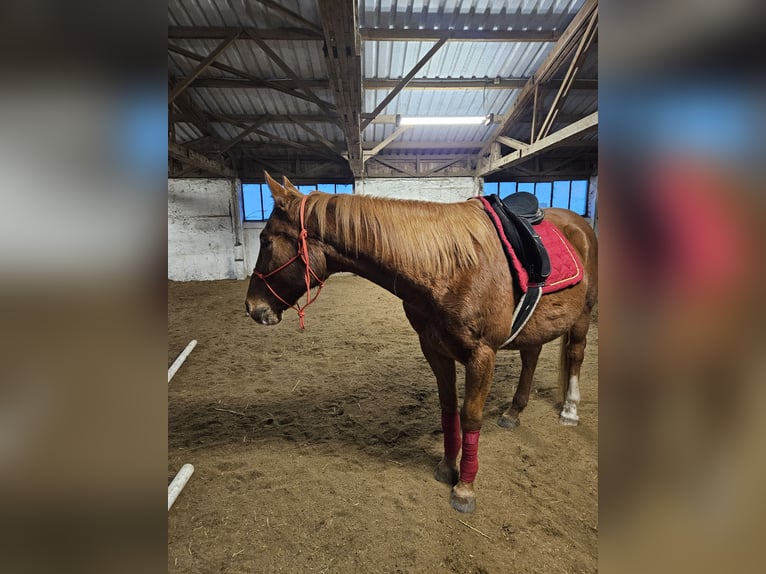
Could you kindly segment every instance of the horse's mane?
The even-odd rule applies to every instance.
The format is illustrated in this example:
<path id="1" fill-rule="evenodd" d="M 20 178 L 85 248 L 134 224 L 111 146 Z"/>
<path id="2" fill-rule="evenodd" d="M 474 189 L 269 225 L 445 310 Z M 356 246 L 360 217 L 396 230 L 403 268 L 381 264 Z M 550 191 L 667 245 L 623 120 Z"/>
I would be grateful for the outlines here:
<path id="1" fill-rule="evenodd" d="M 470 267 L 478 263 L 479 256 L 477 246 L 486 245 L 495 238 L 495 231 L 482 209 L 473 202 L 449 203 L 438 203 L 384 198 L 358 195 L 336 195 L 314 192 L 307 202 L 307 220 L 315 224 L 320 238 L 329 239 L 330 232 L 346 253 L 354 255 L 364 252 L 393 267 L 421 275 L 440 276 L 454 274 L 458 269 Z M 329 229 L 334 218 L 334 229 Z"/>

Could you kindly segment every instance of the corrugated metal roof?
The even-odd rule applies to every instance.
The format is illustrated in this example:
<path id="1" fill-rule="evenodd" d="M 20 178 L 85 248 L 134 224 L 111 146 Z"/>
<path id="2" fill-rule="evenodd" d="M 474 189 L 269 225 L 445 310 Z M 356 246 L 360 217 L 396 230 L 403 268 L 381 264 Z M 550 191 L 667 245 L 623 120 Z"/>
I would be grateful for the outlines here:
<path id="1" fill-rule="evenodd" d="M 359 0 L 359 24 L 363 28 L 562 31 L 570 22 L 586 0 Z M 553 47 L 555 42 L 449 41 L 417 73 L 414 79 L 484 80 L 532 77 Z M 517 96 L 519 89 L 496 89 L 403 89 L 380 114 L 410 116 L 506 114 Z M 169 0 L 169 26 L 280 28 L 303 26 L 295 19 L 256 0 Z M 271 89 L 234 87 L 216 88 L 193 85 L 187 91 L 197 108 L 214 115 L 324 115 L 323 111 L 313 103 Z M 402 156 L 417 154 L 476 154 L 476 148 L 457 148 L 451 143 L 488 141 L 498 126 L 476 126 L 416 126 L 402 133 L 382 154 Z M 398 80 L 407 75 L 433 45 L 434 41 L 363 41 L 363 79 Z M 269 46 L 301 79 L 329 82 L 322 42 L 301 40 L 269 41 Z M 286 79 L 289 75 L 250 39 L 242 38 L 231 45 L 215 60 L 259 79 Z M 568 96 L 560 113 L 568 119 L 554 123 L 552 132 L 598 108 L 597 92 L 574 89 Z M 321 145 L 317 137 L 294 123 L 265 123 L 260 129 L 288 141 Z M 276 0 L 279 4 L 317 26 L 321 26 L 317 0 Z M 175 38 L 171 43 L 205 58 L 223 40 Z M 361 136 L 366 149 L 388 137 L 396 128 L 394 124 L 370 123 Z M 199 62 L 170 51 L 168 59 L 169 72 L 177 79 L 189 75 Z M 311 122 L 309 128 L 343 148 L 345 140 L 341 129 L 331 122 Z M 364 89 L 362 112 L 370 113 L 390 93 L 390 89 Z M 531 110 L 524 110 L 516 124 L 506 134 L 528 142 Z M 181 121 L 175 125 L 177 141 L 184 143 L 202 137 L 198 126 Z M 577 78 L 598 78 L 598 53 L 594 45 Z M 243 128 L 211 119 L 212 128 L 224 139 L 234 139 Z M 228 72 L 209 66 L 199 78 L 240 78 Z M 334 96 L 330 89 L 312 89 L 318 97 L 332 104 Z M 441 142 L 431 149 L 404 147 L 407 142 Z M 557 90 L 546 90 L 543 109 L 547 110 Z M 249 134 L 243 141 L 270 141 L 259 134 Z M 598 137 L 595 131 L 586 137 Z"/>
<path id="2" fill-rule="evenodd" d="M 261 125 L 258 129 L 262 131 L 287 140 L 298 143 L 314 143 L 318 141 L 314 136 L 296 124 L 278 123 Z M 331 141 L 336 141 L 340 147 L 343 147 L 344 142 L 342 133 L 338 127 L 331 124 L 305 124 L 309 127 L 313 129 Z M 226 136 L 227 139 L 232 139 L 238 136 L 244 129 L 228 123 L 214 123 L 219 131 Z M 267 142 L 271 141 L 269 138 L 255 133 L 252 133 L 244 138 L 244 141 Z"/>
<path id="3" fill-rule="evenodd" d="M 553 42 L 448 42 L 420 69 L 414 78 L 457 78 L 494 77 L 511 78 L 528 77 L 533 74 L 553 47 Z M 375 41 L 365 41 L 364 46 L 364 58 L 363 73 L 365 78 L 399 79 L 407 75 L 410 71 L 436 42 Z"/>
<path id="4" fill-rule="evenodd" d="M 499 114 L 511 104 L 518 90 L 493 89 L 481 90 L 419 90 L 402 90 L 384 109 L 382 114 L 421 116 L 485 115 L 491 113 Z M 388 94 L 390 90 L 365 90 L 364 111 L 372 111 Z"/>
<path id="5" fill-rule="evenodd" d="M 180 143 L 184 143 L 201 138 L 203 135 L 195 125 L 193 124 L 185 122 L 176 122 L 175 125 L 176 140 Z"/>
<path id="6" fill-rule="evenodd" d="M 359 18 L 361 27 L 388 28 L 439 29 L 458 28 L 480 30 L 512 29 L 517 30 L 559 30 L 565 28 L 585 1 L 583 0 L 387 0 L 359 0 Z"/>
<path id="7" fill-rule="evenodd" d="M 193 100 L 201 108 L 212 113 L 224 114 L 228 115 L 233 114 L 239 115 L 246 114 L 270 114 L 274 115 L 297 114 L 316 114 L 321 113 L 316 104 L 300 99 L 286 96 L 276 90 L 253 88 L 204 88 L 191 91 Z M 329 90 L 315 90 L 314 93 L 319 97 L 327 101 L 332 101 L 332 96 Z"/>
<path id="8" fill-rule="evenodd" d="M 499 114 L 506 110 L 517 94 L 519 90 L 410 90 L 401 92 L 384 110 L 383 114 L 410 116 L 446 116 Z M 488 137 L 492 130 L 490 126 L 472 126 L 417 126 L 409 129 L 398 138 L 404 141 L 474 141 Z M 396 129 L 392 124 L 370 124 L 363 133 L 363 141 L 382 141 Z M 365 109 L 372 110 L 387 94 L 389 90 L 367 90 L 365 94 Z"/>
<path id="9" fill-rule="evenodd" d="M 254 41 L 242 39 L 237 40 L 216 59 L 216 63 L 224 64 L 263 79 L 283 79 L 289 77 Z M 290 42 L 270 42 L 269 46 L 301 79 L 327 79 L 326 67 L 323 54 L 317 42 L 305 41 L 292 41 Z M 205 57 L 212 52 L 220 44 L 221 40 L 196 39 L 192 40 L 175 39 L 171 42 L 176 46 Z M 192 72 L 200 62 L 169 51 L 171 64 L 170 71 L 178 76 L 184 76 Z M 210 66 L 205 70 L 204 77 L 237 77 L 228 72 L 220 70 L 214 66 Z"/>
<path id="10" fill-rule="evenodd" d="M 219 0 L 168 0 L 169 24 L 173 26 L 249 26 L 267 28 L 290 26 L 294 26 L 296 21 L 256 1 L 250 0 L 227 0 L 223 2 Z M 280 0 L 280 4 L 291 10 L 307 20 L 321 26 L 316 0 Z"/>

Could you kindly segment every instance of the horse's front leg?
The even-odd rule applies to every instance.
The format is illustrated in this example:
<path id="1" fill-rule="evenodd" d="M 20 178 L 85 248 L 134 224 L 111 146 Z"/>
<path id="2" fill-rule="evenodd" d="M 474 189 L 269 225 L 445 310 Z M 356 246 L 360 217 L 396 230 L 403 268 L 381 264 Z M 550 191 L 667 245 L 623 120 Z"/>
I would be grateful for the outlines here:
<path id="1" fill-rule="evenodd" d="M 474 350 L 466 364 L 465 396 L 461 413 L 461 422 L 463 431 L 462 444 L 462 455 L 460 463 L 460 478 L 458 482 L 453 488 L 451 498 L 451 506 L 461 512 L 474 512 L 476 498 L 473 484 L 478 471 L 478 446 L 480 431 L 482 426 L 484 405 L 490 388 L 495 361 L 495 351 L 487 346 L 481 346 Z"/>
<path id="2" fill-rule="evenodd" d="M 419 333 L 420 344 L 422 351 L 437 379 L 438 391 L 441 410 L 441 421 L 444 434 L 444 455 L 435 470 L 434 475 L 438 481 L 452 485 L 456 484 L 458 480 L 457 457 L 461 449 L 460 418 L 457 403 L 455 360 L 439 352 L 436 346 L 426 334 Z"/>

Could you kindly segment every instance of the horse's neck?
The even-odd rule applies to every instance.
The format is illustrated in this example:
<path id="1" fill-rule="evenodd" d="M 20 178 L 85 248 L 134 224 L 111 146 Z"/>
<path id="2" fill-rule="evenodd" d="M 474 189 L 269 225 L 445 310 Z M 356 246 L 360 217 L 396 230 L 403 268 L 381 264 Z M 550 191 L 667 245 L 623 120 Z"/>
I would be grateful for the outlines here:
<path id="1" fill-rule="evenodd" d="M 373 233 L 367 233 L 365 229 L 340 229 L 334 216 L 328 213 L 323 238 L 329 273 L 350 272 L 365 278 L 401 297 L 414 290 L 420 290 L 422 278 L 396 264 L 395 257 L 386 259 L 380 256 L 380 247 L 375 241 L 382 241 L 381 237 L 375 238 Z M 359 237 L 357 241 L 349 241 L 347 237 Z"/>

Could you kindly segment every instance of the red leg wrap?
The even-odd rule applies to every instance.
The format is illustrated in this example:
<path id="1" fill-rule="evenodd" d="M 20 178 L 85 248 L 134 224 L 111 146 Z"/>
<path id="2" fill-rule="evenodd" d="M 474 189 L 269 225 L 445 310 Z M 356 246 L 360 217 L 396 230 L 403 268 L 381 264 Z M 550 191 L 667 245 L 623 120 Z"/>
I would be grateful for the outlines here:
<path id="1" fill-rule="evenodd" d="M 462 448 L 463 452 L 460 463 L 460 480 L 467 483 L 473 483 L 478 471 L 478 447 L 480 431 L 468 431 L 463 434 Z"/>
<path id="2" fill-rule="evenodd" d="M 455 460 L 460 451 L 461 447 L 460 420 L 460 416 L 458 412 L 452 413 L 448 413 L 442 412 L 441 417 L 442 427 L 444 434 L 444 447 L 445 459 Z"/>

